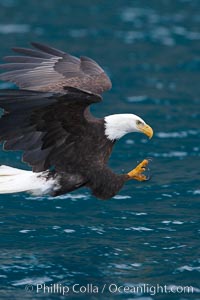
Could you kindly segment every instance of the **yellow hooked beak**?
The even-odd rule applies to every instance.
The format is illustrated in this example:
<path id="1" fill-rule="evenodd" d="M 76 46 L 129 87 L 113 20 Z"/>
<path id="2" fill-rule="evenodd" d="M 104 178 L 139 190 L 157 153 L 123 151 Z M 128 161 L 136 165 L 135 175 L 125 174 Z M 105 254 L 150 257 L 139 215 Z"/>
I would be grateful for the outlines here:
<path id="1" fill-rule="evenodd" d="M 149 125 L 145 124 L 139 124 L 138 127 L 140 131 L 149 137 L 149 139 L 151 139 L 153 135 L 153 130 Z"/>

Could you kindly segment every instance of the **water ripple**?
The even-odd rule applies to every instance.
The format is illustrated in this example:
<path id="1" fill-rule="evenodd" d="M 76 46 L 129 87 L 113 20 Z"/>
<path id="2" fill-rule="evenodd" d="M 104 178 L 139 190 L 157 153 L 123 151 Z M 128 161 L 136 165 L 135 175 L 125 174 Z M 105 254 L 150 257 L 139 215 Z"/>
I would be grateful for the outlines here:
<path id="1" fill-rule="evenodd" d="M 0 24 L 0 34 L 5 34 L 22 33 L 26 33 L 30 31 L 30 26 L 27 24 Z"/>

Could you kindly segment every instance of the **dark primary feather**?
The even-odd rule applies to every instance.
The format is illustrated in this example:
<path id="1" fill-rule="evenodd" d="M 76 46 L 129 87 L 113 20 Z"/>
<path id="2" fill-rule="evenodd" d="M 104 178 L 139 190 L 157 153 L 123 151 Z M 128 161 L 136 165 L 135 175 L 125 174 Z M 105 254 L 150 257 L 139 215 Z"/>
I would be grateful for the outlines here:
<path id="1" fill-rule="evenodd" d="M 85 92 L 71 87 L 67 87 L 64 94 L 48 92 L 42 92 L 22 90 L 0 90 L 0 107 L 4 109 L 5 113 L 0 120 L 0 142 L 4 142 L 4 149 L 9 150 L 24 150 L 23 160 L 33 167 L 33 171 L 38 172 L 46 170 L 53 167 L 58 171 L 66 170 L 66 165 L 70 165 L 73 161 L 77 160 L 77 150 L 84 149 L 84 140 L 93 138 L 90 130 L 93 129 L 86 117 L 87 113 L 87 107 L 91 104 L 101 101 L 101 97 L 97 95 Z"/>
<path id="2" fill-rule="evenodd" d="M 13 82 L 21 88 L 26 89 L 40 91 L 46 91 L 63 92 L 64 86 L 69 86 L 99 94 L 111 88 L 111 81 L 100 66 L 93 60 L 87 57 L 82 56 L 80 59 L 67 53 L 48 46 L 37 43 L 31 43 L 35 49 L 21 48 L 13 48 L 13 51 L 23 55 L 21 56 L 10 56 L 5 57 L 6 64 L 0 66 L 0 69 L 3 69 L 7 72 L 0 74 L 0 80 L 4 80 Z"/>
<path id="3" fill-rule="evenodd" d="M 17 53 L 24 54 L 31 57 L 35 57 L 47 59 L 52 57 L 53 56 L 48 54 L 37 50 L 27 48 L 13 47 L 12 50 Z"/>
<path id="4" fill-rule="evenodd" d="M 54 56 L 61 56 L 66 53 L 64 52 L 59 50 L 52 47 L 50 47 L 46 45 L 34 42 L 30 43 L 36 48 L 42 51 L 43 52 L 50 54 Z"/>

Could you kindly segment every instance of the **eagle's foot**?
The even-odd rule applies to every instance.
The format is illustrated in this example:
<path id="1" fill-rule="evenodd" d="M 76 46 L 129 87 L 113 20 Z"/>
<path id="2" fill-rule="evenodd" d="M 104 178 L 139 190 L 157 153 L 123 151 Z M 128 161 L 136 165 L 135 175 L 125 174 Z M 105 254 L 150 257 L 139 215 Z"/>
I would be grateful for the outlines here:
<path id="1" fill-rule="evenodd" d="M 141 174 L 146 171 L 146 168 L 149 162 L 150 161 L 146 159 L 144 160 L 139 164 L 138 164 L 136 168 L 135 168 L 127 174 L 129 177 L 129 179 L 133 179 L 139 181 L 144 181 L 149 180 L 149 177 L 145 176 L 147 175 Z"/>

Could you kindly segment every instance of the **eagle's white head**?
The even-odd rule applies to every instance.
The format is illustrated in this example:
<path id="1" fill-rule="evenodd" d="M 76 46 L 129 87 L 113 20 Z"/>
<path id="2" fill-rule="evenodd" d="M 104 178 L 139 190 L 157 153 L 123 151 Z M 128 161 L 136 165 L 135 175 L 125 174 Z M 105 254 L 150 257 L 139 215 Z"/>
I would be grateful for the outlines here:
<path id="1" fill-rule="evenodd" d="M 105 134 L 109 140 L 115 140 L 119 139 L 125 135 L 125 134 L 133 132 L 140 132 L 146 134 L 150 139 L 153 135 L 153 131 L 151 127 L 145 123 L 145 121 L 138 116 L 133 114 L 113 114 L 115 115 L 110 115 L 105 117 L 104 119 L 105 125 Z"/>

